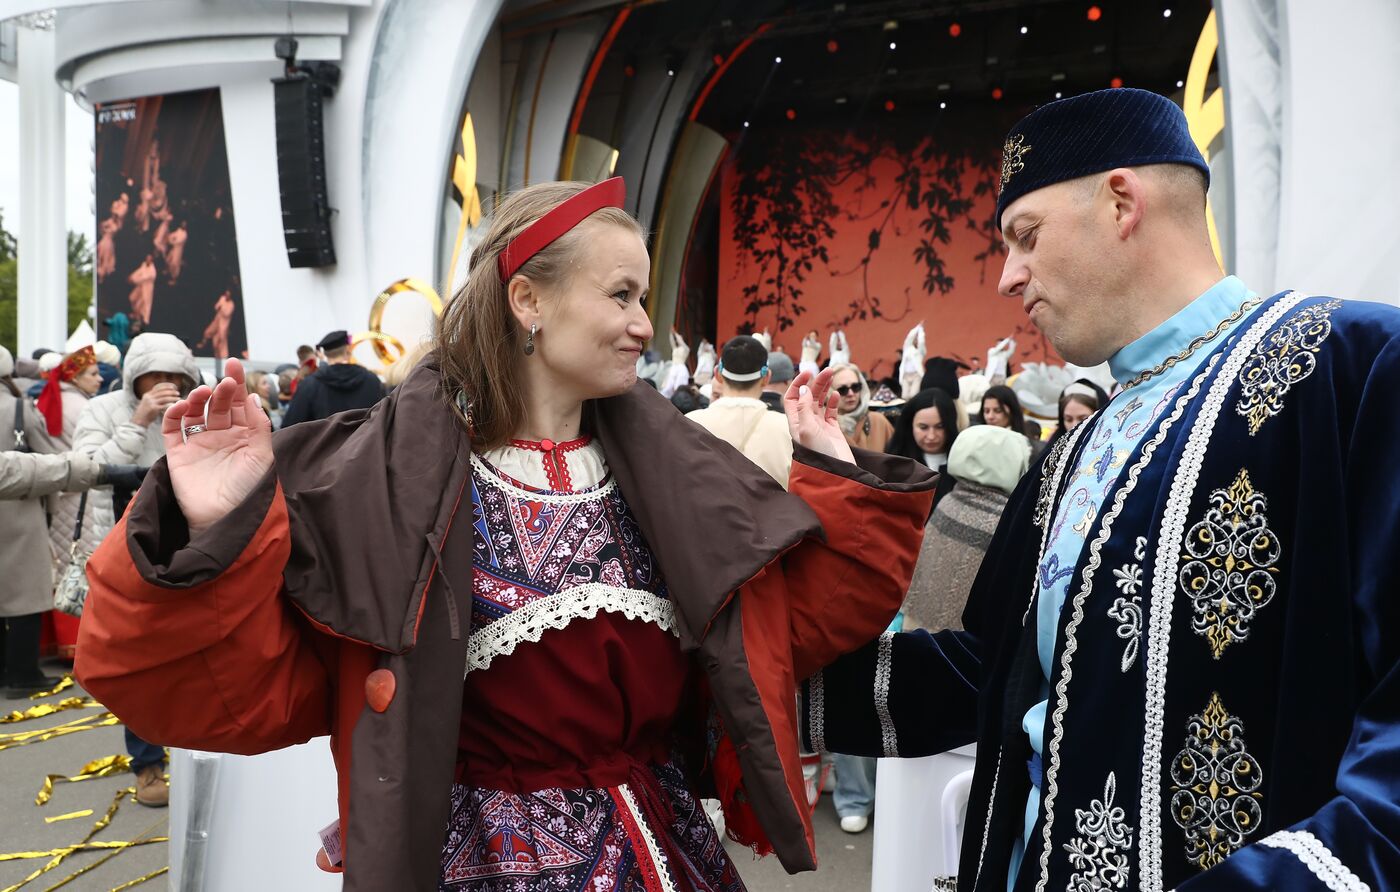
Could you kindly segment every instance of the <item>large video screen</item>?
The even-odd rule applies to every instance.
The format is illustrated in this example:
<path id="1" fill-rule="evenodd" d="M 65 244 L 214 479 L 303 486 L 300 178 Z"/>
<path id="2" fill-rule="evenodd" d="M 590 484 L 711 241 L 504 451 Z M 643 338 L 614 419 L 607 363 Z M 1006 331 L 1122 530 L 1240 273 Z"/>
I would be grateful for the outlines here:
<path id="1" fill-rule="evenodd" d="M 96 108 L 96 240 L 97 312 L 100 336 L 120 345 L 145 330 L 177 335 L 199 356 L 248 356 L 224 125 L 218 88 L 98 104 Z"/>

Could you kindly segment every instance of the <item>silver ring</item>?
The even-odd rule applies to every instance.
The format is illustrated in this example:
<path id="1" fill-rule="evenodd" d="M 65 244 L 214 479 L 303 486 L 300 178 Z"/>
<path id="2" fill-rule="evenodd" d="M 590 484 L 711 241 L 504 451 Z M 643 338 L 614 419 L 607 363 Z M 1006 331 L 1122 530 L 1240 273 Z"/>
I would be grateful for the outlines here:
<path id="1" fill-rule="evenodd" d="M 208 429 L 204 424 L 194 424 L 186 427 L 182 425 L 181 429 L 182 437 L 182 442 L 187 442 L 188 437 L 192 435 L 204 432 Z"/>

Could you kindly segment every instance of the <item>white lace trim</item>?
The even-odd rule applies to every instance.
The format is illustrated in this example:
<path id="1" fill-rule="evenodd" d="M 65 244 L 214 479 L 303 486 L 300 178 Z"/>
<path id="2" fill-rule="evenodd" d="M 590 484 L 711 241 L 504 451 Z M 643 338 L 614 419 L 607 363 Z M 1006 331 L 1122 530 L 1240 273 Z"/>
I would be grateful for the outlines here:
<path id="1" fill-rule="evenodd" d="M 1217 365 L 1219 358 L 1218 353 L 1208 361 L 1204 370 L 1195 377 L 1189 389 L 1178 398 L 1170 414 L 1162 422 L 1156 434 L 1143 445 L 1138 461 L 1128 469 L 1126 481 L 1115 493 L 1111 507 L 1103 517 L 1098 534 L 1089 545 L 1089 555 L 1082 576 L 1081 585 L 1073 600 L 1072 615 L 1065 628 L 1065 644 L 1061 657 L 1061 675 L 1055 687 L 1056 706 L 1051 716 L 1053 730 L 1048 747 L 1049 759 L 1045 769 L 1041 808 L 1045 815 L 1043 831 L 1043 846 L 1039 860 L 1041 874 L 1035 892 L 1044 892 L 1049 875 L 1049 863 L 1055 814 L 1054 804 L 1058 794 L 1058 774 L 1061 760 L 1060 747 L 1064 734 L 1064 717 L 1068 708 L 1068 687 L 1073 676 L 1072 659 L 1078 648 L 1077 630 L 1085 615 L 1084 605 L 1093 588 L 1093 581 L 1102 560 L 1102 549 L 1128 498 L 1135 489 L 1142 472 L 1152 460 L 1157 449 L 1197 395 L 1203 382 Z"/>
<path id="2" fill-rule="evenodd" d="M 996 794 L 999 782 L 999 776 L 1004 751 L 1004 747 L 998 750 L 991 789 L 989 796 L 977 866 L 973 886 L 974 890 L 979 884 L 986 852 L 989 844 L 993 805 L 996 800 Z"/>
<path id="3" fill-rule="evenodd" d="M 647 853 L 651 860 L 664 892 L 677 892 L 671 876 L 667 860 L 629 785 L 624 784 L 617 788 L 623 801 L 630 812 L 643 838 Z"/>
<path id="4" fill-rule="evenodd" d="M 595 583 L 589 583 L 536 600 L 474 631 L 469 638 L 465 672 L 487 669 L 496 657 L 512 654 L 524 642 L 538 643 L 546 630 L 564 628 L 576 619 L 593 619 L 601 612 L 620 614 L 629 619 L 652 623 L 673 634 L 677 634 L 674 607 L 670 601 L 649 592 Z"/>
<path id="5" fill-rule="evenodd" d="M 1178 583 L 1176 570 L 1187 520 L 1187 511 L 1196 488 L 1207 448 L 1227 395 L 1256 346 L 1279 319 L 1305 298 L 1294 291 L 1282 298 L 1246 330 L 1227 356 L 1208 392 L 1190 432 L 1171 486 L 1159 533 L 1150 597 L 1147 640 L 1145 724 L 1140 796 L 1139 879 L 1144 892 L 1159 892 L 1162 888 L 1161 787 L 1166 678 L 1173 603 Z"/>
<path id="6" fill-rule="evenodd" d="M 890 712 L 889 697 L 892 670 L 892 651 L 894 632 L 884 632 L 879 639 L 874 685 L 875 707 L 879 719 L 884 757 L 898 757 L 896 729 Z"/>
<path id="7" fill-rule="evenodd" d="M 1280 831 L 1260 841 L 1260 845 L 1289 850 L 1332 892 L 1370 892 L 1370 886 L 1359 878 L 1344 864 L 1318 839 L 1309 831 Z"/>
<path id="8" fill-rule="evenodd" d="M 808 702 L 807 706 L 809 739 L 814 753 L 820 754 L 826 751 L 824 735 L 824 689 L 823 672 L 819 671 L 809 680 L 808 689 Z"/>
<path id="9" fill-rule="evenodd" d="M 593 491 L 569 494 L 541 493 L 515 486 L 505 481 L 474 452 L 470 458 L 473 468 L 481 472 L 480 476 L 487 484 L 504 492 L 514 498 L 527 500 L 532 502 L 548 504 L 573 505 L 601 500 L 611 494 L 616 488 L 615 478 L 610 477 L 604 485 Z"/>

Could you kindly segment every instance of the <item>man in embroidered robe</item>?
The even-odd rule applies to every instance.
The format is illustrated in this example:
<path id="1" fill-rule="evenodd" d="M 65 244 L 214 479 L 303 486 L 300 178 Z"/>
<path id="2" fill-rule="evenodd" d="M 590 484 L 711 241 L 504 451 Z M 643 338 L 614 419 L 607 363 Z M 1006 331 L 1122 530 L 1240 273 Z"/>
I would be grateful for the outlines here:
<path id="1" fill-rule="evenodd" d="M 923 756 L 977 740 L 978 754 L 960 860 L 960 890 L 1356 890 L 1400 885 L 1400 547 L 1400 419 L 1392 396 L 1400 379 L 1400 314 L 1394 308 L 1286 292 L 1267 298 L 1219 271 L 1204 215 L 1209 173 L 1175 104 L 1151 93 L 1119 88 L 1043 105 L 1013 128 L 1005 146 L 997 215 L 1008 250 L 1000 291 L 1016 298 L 1067 361 L 1088 367 L 1107 360 L 1122 390 L 1024 478 L 1002 517 L 963 617 L 967 632 L 891 634 L 828 667 L 803 685 L 803 716 L 813 748 L 866 755 Z"/>

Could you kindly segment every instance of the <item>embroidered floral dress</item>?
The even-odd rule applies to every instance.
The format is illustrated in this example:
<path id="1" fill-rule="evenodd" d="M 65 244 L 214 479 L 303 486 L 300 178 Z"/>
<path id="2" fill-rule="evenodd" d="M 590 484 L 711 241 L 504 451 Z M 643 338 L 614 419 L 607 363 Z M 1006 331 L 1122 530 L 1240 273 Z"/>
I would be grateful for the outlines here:
<path id="1" fill-rule="evenodd" d="M 440 889 L 480 892 L 743 892 L 742 883 L 672 751 L 673 732 L 693 694 L 692 664 L 674 638 L 674 610 L 648 544 L 608 474 L 600 448 L 585 439 L 561 444 L 519 442 L 472 459 L 471 499 L 474 528 L 473 613 L 465 677 L 457 778 L 442 859 Z"/>

